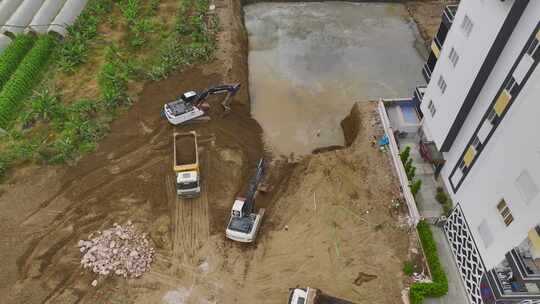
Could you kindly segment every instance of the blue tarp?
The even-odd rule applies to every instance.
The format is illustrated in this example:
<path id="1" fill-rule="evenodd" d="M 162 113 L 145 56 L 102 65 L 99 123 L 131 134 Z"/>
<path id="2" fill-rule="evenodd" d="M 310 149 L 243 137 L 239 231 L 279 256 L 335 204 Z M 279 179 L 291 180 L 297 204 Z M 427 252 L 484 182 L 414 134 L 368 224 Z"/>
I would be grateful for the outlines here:
<path id="1" fill-rule="evenodd" d="M 387 135 L 385 134 L 380 140 L 379 138 L 378 145 L 380 146 L 384 146 L 389 144 L 389 139 Z"/>

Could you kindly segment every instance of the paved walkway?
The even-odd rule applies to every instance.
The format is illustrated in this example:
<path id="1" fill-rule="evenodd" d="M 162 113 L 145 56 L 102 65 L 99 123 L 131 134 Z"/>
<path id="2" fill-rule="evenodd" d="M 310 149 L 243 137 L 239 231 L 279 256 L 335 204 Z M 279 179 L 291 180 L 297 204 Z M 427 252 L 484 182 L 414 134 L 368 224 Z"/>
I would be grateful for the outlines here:
<path id="1" fill-rule="evenodd" d="M 407 146 L 411 146 L 411 157 L 416 168 L 416 178 L 422 179 L 422 185 L 420 190 L 415 199 L 421 215 L 425 218 L 434 218 L 440 216 L 443 211 L 442 206 L 435 200 L 436 190 L 441 185 L 439 181 L 435 179 L 432 166 L 424 161 L 421 157 L 418 147 L 418 139 L 416 136 L 399 139 L 401 150 Z M 450 246 L 442 229 L 436 226 L 432 226 L 433 235 L 438 247 L 440 260 L 444 268 L 448 278 L 449 286 L 448 294 L 440 298 L 430 298 L 425 300 L 423 304 L 469 304 L 464 287 L 463 282 L 459 276 L 459 273 L 451 252 Z"/>

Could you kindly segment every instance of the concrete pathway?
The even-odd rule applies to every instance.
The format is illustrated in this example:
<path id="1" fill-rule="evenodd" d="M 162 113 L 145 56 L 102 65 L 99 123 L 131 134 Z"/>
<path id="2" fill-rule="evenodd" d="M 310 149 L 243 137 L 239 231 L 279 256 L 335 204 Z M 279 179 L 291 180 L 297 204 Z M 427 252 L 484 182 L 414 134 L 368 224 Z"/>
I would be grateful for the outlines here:
<path id="1" fill-rule="evenodd" d="M 444 212 L 441 204 L 436 201 L 435 197 L 437 187 L 441 186 L 441 183 L 435 179 L 434 174 L 433 167 L 422 159 L 418 147 L 418 137 L 414 136 L 400 139 L 400 149 L 404 149 L 407 145 L 411 147 L 410 155 L 416 168 L 416 178 L 422 180 L 422 185 L 420 190 L 415 199 L 421 215 L 426 219 L 439 217 Z M 435 226 L 431 226 L 434 238 L 437 244 L 440 260 L 444 268 L 448 278 L 449 286 L 448 294 L 443 297 L 426 299 L 423 304 L 468 304 L 469 302 L 464 287 L 463 282 L 459 276 L 459 273 L 448 242 L 442 228 Z"/>

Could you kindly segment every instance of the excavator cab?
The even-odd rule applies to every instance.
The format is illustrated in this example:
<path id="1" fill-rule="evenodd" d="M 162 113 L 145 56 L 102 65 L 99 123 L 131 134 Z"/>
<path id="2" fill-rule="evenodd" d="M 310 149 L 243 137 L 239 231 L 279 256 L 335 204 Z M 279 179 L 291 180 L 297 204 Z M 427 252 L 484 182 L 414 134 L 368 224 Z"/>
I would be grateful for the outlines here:
<path id="1" fill-rule="evenodd" d="M 249 214 L 249 210 L 245 210 L 247 209 L 247 204 L 245 204 L 245 198 L 241 197 L 238 197 L 234 202 L 233 207 L 231 211 L 231 217 L 236 217 L 241 218 L 248 214 Z"/>
<path id="2" fill-rule="evenodd" d="M 192 103 L 198 100 L 199 95 L 194 91 L 190 91 L 186 92 L 181 95 L 181 99 L 185 102 L 188 103 Z"/>

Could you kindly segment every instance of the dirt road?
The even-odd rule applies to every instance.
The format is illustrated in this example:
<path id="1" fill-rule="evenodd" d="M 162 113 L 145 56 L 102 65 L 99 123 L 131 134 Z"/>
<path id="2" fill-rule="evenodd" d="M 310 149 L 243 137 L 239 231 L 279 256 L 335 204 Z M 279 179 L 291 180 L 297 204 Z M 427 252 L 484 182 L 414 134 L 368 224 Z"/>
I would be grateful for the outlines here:
<path id="1" fill-rule="evenodd" d="M 264 154 L 260 127 L 250 116 L 247 77 L 247 44 L 239 0 L 221 0 L 215 4 L 223 29 L 220 38 L 217 59 L 210 64 L 194 67 L 163 81 L 146 84 L 134 107 L 113 123 L 110 133 L 95 153 L 82 159 L 78 165 L 72 168 L 27 166 L 18 169 L 12 178 L 0 187 L 0 290 L 4 303 L 284 303 L 289 286 L 304 285 L 319 287 L 331 294 L 353 300 L 358 303 L 398 303 L 403 279 L 401 268 L 408 245 L 408 235 L 401 229 L 399 216 L 388 208 L 397 190 L 387 157 L 369 144 L 372 135 L 377 134 L 373 118 L 374 105 L 366 103 L 361 110 L 359 135 L 351 148 L 307 157 L 295 165 L 274 159 L 267 178 L 271 191 L 258 197 L 257 204 L 267 209 L 261 234 L 256 245 L 244 246 L 225 240 L 224 231 L 233 199 L 249 176 L 256 160 Z M 89 285 L 97 277 L 79 266 L 80 255 L 76 243 L 93 232 L 131 219 L 139 229 L 149 233 L 158 254 L 151 271 L 139 279 L 100 278 L 97 288 Z M 160 106 L 185 91 L 230 82 L 241 82 L 243 87 L 233 100 L 231 113 L 222 118 L 219 97 L 210 97 L 212 121 L 179 128 L 169 125 L 159 117 Z M 172 163 L 172 130 L 187 131 L 194 128 L 201 137 L 203 192 L 200 198 L 190 201 L 179 201 L 174 194 Z"/>

